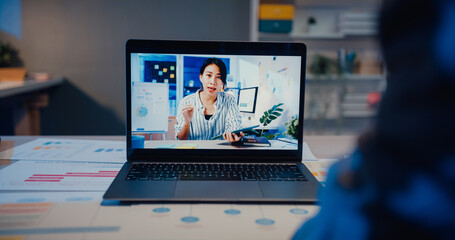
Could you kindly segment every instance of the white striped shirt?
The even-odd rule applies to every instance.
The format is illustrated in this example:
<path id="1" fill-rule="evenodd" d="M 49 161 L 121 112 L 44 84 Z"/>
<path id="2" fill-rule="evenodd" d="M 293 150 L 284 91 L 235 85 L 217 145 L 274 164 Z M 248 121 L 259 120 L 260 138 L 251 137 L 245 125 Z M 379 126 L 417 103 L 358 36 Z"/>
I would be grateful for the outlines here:
<path id="1" fill-rule="evenodd" d="M 202 103 L 199 96 L 200 89 L 196 93 L 186 96 L 180 101 L 177 114 L 177 123 L 175 126 L 176 139 L 178 139 L 177 135 L 183 128 L 185 122 L 182 111 L 183 108 L 190 104 L 194 106 L 193 116 L 190 125 L 189 136 L 188 140 L 209 140 L 213 137 L 223 134 L 225 132 L 231 132 L 240 129 L 241 125 L 241 119 L 239 110 L 234 96 L 229 95 L 224 92 L 218 92 L 217 98 L 214 104 L 215 111 L 212 117 L 208 120 L 205 119 L 204 112 L 205 108 Z"/>

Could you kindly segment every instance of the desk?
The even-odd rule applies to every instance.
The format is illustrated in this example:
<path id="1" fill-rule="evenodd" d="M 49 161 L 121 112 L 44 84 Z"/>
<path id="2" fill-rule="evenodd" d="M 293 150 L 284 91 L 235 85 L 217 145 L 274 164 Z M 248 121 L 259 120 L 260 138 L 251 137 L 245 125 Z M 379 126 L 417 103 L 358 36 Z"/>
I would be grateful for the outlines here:
<path id="1" fill-rule="evenodd" d="M 4 114 L 0 120 L 1 127 L 14 128 L 14 131 L 10 133 L 4 132 L 7 130 L 1 131 L 5 134 L 24 135 L 40 135 L 40 108 L 48 106 L 48 95 L 42 92 L 52 87 L 60 85 L 64 82 L 64 78 L 58 77 L 49 80 L 41 81 L 34 80 L 16 81 L 0 81 L 0 108 Z M 5 110 L 11 113 L 5 115 Z M 9 115 L 9 119 L 5 117 Z"/>
<path id="2" fill-rule="evenodd" d="M 80 191 L 76 192 L 66 191 L 0 191 L 0 238 L 8 236 L 17 236 L 11 239 L 289 239 L 300 224 L 316 214 L 319 208 L 315 205 L 285 204 L 145 204 L 119 206 L 112 202 L 103 202 L 101 198 L 105 191 Z M 349 153 L 354 143 L 355 137 L 347 136 L 323 136 L 317 137 L 309 136 L 304 138 L 317 157 L 333 157 Z M 17 146 L 35 139 L 37 137 L 14 136 L 1 138 L 0 148 L 8 148 L 12 147 L 7 141 L 15 141 Z M 125 137 L 121 136 L 75 137 L 60 137 L 58 138 L 114 140 L 124 141 Z M 11 166 L 22 161 L 1 160 L 7 166 L 13 162 Z M 0 186 L 4 182 L 0 173 Z M 325 138 L 328 144 L 325 146 Z"/>

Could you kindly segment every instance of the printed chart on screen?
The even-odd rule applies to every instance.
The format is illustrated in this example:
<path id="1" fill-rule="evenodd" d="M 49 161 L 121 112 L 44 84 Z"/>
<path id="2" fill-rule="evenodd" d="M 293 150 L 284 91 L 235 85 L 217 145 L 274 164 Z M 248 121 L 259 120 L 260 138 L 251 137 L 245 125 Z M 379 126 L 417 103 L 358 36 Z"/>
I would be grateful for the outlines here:
<path id="1" fill-rule="evenodd" d="M 136 82 L 132 82 L 132 110 L 131 114 L 132 118 L 132 130 L 140 132 L 167 132 L 168 130 L 169 97 L 169 85 L 165 83 L 156 83 Z"/>

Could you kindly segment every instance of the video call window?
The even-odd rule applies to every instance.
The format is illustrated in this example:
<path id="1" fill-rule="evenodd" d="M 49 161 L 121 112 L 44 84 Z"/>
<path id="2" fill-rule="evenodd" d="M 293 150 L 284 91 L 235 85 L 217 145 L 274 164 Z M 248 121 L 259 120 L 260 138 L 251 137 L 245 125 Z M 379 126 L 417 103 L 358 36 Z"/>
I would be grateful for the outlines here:
<path id="1" fill-rule="evenodd" d="M 146 144 L 145 148 L 210 148 L 214 146 L 204 145 L 204 141 L 210 142 L 215 141 L 229 143 L 220 136 L 226 131 L 231 132 L 241 129 L 247 129 L 243 132 L 246 136 L 267 137 L 271 142 L 286 139 L 290 142 L 296 142 L 288 133 L 287 124 L 293 119 L 299 118 L 301 61 L 301 57 L 295 56 L 261 56 L 239 55 L 209 55 L 134 53 L 131 55 L 132 127 L 132 135 L 144 135 L 147 141 L 155 143 Z M 215 64 L 209 64 L 217 67 L 209 69 L 216 74 L 223 72 L 224 76 L 217 76 L 218 85 L 214 87 L 208 83 L 209 75 L 205 76 L 203 65 L 207 59 L 218 59 L 219 66 Z M 205 108 L 201 105 L 200 94 L 216 93 L 216 97 L 215 111 L 208 115 L 201 113 Z M 180 139 L 179 134 L 185 121 L 186 106 L 193 110 L 189 135 Z M 260 122 L 264 114 L 279 105 L 276 116 L 269 116 L 266 124 Z"/>

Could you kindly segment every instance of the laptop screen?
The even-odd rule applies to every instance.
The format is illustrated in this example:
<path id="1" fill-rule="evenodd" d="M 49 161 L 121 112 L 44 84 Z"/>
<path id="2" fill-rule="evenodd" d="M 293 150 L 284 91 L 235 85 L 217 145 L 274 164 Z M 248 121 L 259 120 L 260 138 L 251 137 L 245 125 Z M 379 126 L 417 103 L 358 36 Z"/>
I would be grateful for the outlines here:
<path id="1" fill-rule="evenodd" d="M 128 113 L 128 134 L 131 150 L 140 149 L 175 151 L 188 150 L 255 151 L 296 151 L 301 147 L 302 133 L 301 129 L 303 109 L 302 92 L 303 87 L 305 55 L 300 54 L 266 52 L 234 51 L 229 54 L 229 46 L 219 52 L 212 49 L 208 51 L 199 50 L 193 52 L 187 48 L 182 48 L 180 52 L 175 49 L 160 48 L 159 50 L 145 49 L 127 50 L 127 65 Z"/>

